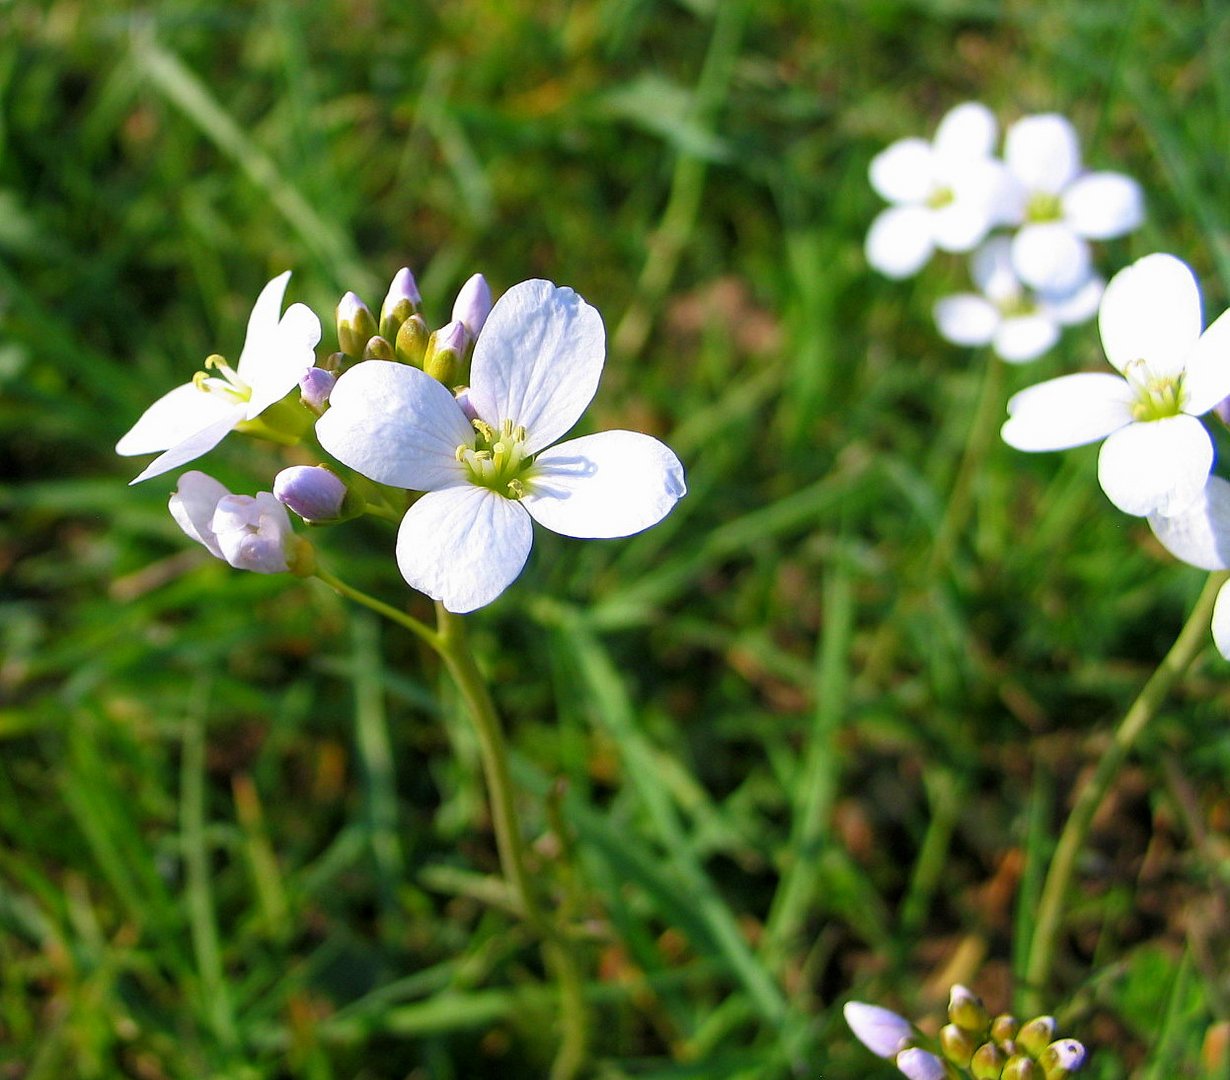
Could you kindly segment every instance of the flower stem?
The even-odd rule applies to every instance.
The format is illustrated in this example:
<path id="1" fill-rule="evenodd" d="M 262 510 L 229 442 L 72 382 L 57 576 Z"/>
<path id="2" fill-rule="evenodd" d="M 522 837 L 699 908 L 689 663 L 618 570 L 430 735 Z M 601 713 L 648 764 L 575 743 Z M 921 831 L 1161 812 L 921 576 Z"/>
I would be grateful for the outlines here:
<path id="1" fill-rule="evenodd" d="M 1041 998 L 1050 975 L 1063 905 L 1078 857 L 1084 845 L 1093 818 L 1125 758 L 1151 719 L 1157 714 L 1170 691 L 1206 645 L 1213 606 L 1221 586 L 1230 578 L 1230 571 L 1212 573 L 1175 642 L 1125 714 L 1096 767 L 1080 787 L 1053 854 L 1040 899 L 1025 971 L 1024 1011 L 1028 1016 L 1041 1010 Z"/>
<path id="2" fill-rule="evenodd" d="M 442 655 L 442 646 L 439 634 L 417 619 L 349 585 L 331 573 L 317 566 L 312 574 L 339 594 L 364 606 L 410 631 Z"/>

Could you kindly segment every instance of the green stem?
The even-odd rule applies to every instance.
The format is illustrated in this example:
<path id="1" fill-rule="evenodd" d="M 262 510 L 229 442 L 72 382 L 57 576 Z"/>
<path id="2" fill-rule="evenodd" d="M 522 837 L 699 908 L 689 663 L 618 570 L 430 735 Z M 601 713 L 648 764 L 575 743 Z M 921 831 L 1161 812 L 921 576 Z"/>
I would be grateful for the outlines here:
<path id="1" fill-rule="evenodd" d="M 508 764 L 507 749 L 497 711 L 468 644 L 463 620 L 437 603 L 437 648 L 461 693 L 475 727 L 491 803 L 493 822 L 503 870 L 515 893 L 523 916 L 541 939 L 544 958 L 556 975 L 561 995 L 562 1041 L 550 1074 L 551 1080 L 571 1080 L 580 1073 L 587 1057 L 588 1028 L 581 976 L 565 936 L 545 917 L 526 866 L 525 849 L 518 822 Z"/>
<path id="2" fill-rule="evenodd" d="M 352 587 L 331 573 L 318 566 L 311 573 L 339 594 L 364 606 L 412 632 L 438 653 L 442 653 L 442 646 L 440 636 L 428 626 L 412 616 Z"/>
<path id="3" fill-rule="evenodd" d="M 1094 772 L 1081 785 L 1052 857 L 1038 907 L 1025 974 L 1025 1013 L 1031 1015 L 1042 1008 L 1041 998 L 1050 975 L 1063 905 L 1078 857 L 1084 845 L 1093 818 L 1125 758 L 1151 719 L 1156 715 L 1170 691 L 1207 644 L 1212 610 L 1219 590 L 1230 577 L 1230 572 L 1219 571 L 1211 574 L 1190 615 L 1171 648 L 1122 719 Z"/>

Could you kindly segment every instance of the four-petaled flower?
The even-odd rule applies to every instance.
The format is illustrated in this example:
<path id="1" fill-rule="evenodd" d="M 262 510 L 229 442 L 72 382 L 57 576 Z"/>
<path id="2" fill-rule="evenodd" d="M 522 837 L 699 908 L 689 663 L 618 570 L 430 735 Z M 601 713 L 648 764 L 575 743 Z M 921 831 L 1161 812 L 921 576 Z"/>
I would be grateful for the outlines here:
<path id="1" fill-rule="evenodd" d="M 219 356 L 211 356 L 205 363 L 218 374 L 199 373 L 195 379 L 168 392 L 152 404 L 117 444 L 116 452 L 124 456 L 163 452 L 130 483 L 135 483 L 170 471 L 208 452 L 241 423 L 250 421 L 298 386 L 300 378 L 314 365 L 314 349 L 322 334 L 317 316 L 301 302 L 291 305 L 283 315 L 280 308 L 290 274 L 289 270 L 270 281 L 261 292 L 250 314 L 245 342 L 234 370 Z"/>
<path id="2" fill-rule="evenodd" d="M 551 445 L 573 426 L 595 393 L 606 354 L 601 316 L 573 291 L 539 279 L 516 284 L 494 305 L 476 342 L 465 410 L 451 391 L 419 369 L 400 364 L 369 359 L 341 375 L 316 430 L 321 445 L 338 460 L 378 483 L 425 492 L 407 511 L 399 530 L 395 554 L 405 581 L 460 614 L 493 601 L 520 573 L 532 545 L 531 519 L 560 534 L 581 538 L 611 538 L 639 532 L 662 519 L 686 491 L 682 466 L 671 450 L 651 436 L 629 431 L 609 431 Z"/>
<path id="3" fill-rule="evenodd" d="M 1017 449 L 1029 451 L 1058 450 L 1105 439 L 1099 455 L 1098 478 L 1109 499 L 1124 512 L 1138 516 L 1179 514 L 1200 496 L 1213 463 L 1213 445 L 1209 433 L 1198 419 L 1230 394 L 1230 311 L 1202 332 L 1200 291 L 1190 268 L 1171 255 L 1148 255 L 1111 278 L 1100 305 L 1099 324 L 1105 355 L 1120 374 L 1080 373 L 1057 378 L 1020 392 L 1008 402 L 1009 418 L 1001 430 L 1004 440 Z"/>

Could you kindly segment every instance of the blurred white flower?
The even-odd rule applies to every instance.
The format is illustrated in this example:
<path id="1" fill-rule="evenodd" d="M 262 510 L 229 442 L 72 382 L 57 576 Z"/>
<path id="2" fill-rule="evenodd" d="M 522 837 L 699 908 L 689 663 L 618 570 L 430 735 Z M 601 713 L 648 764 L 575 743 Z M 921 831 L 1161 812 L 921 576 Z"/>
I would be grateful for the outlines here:
<path id="1" fill-rule="evenodd" d="M 871 1052 L 884 1059 L 892 1059 L 906 1046 L 913 1036 L 913 1028 L 906 1019 L 886 1008 L 851 1000 L 843 1008 L 843 1015 L 852 1032 Z"/>
<path id="2" fill-rule="evenodd" d="M 295 557 L 295 537 L 285 508 L 270 492 L 262 492 L 254 496 L 234 495 L 220 482 L 199 471 L 189 471 L 180 477 L 178 488 L 170 497 L 169 507 L 171 514 L 187 535 L 202 544 L 216 557 L 229 563 L 232 567 L 262 573 L 288 572 Z"/>
<path id="3" fill-rule="evenodd" d="M 971 275 L 980 292 L 956 294 L 939 300 L 934 309 L 935 322 L 942 336 L 955 344 L 969 346 L 990 345 L 999 356 L 1008 362 L 1019 363 L 1035 359 L 1052 347 L 1059 338 L 1061 327 L 1086 321 L 1096 314 L 1105 284 L 1101 278 L 1092 275 L 1070 295 L 1053 297 L 1029 291 L 1019 280 L 1011 260 L 1011 241 L 1005 237 L 994 237 L 977 250 L 971 260 Z"/>
<path id="4" fill-rule="evenodd" d="M 415 367 L 376 360 L 361 362 L 340 377 L 316 429 L 320 444 L 341 462 L 379 483 L 426 492 L 406 513 L 397 536 L 397 562 L 406 581 L 457 614 L 492 602 L 520 573 L 532 545 L 531 519 L 558 533 L 583 539 L 627 536 L 659 522 L 686 491 L 682 466 L 671 450 L 653 437 L 631 431 L 608 431 L 551 446 L 574 425 L 594 395 L 604 362 L 604 331 L 600 315 L 573 291 L 538 279 L 514 285 L 492 308 L 476 344 L 465 410 L 447 387 Z"/>
<path id="5" fill-rule="evenodd" d="M 1005 139 L 1005 162 L 1011 178 L 1010 192 L 1005 214 L 1008 223 L 1021 225 L 1012 242 L 1012 259 L 1022 282 L 1049 295 L 1072 292 L 1090 273 L 1090 255 L 1087 240 L 1102 240 L 1124 235 L 1141 225 L 1144 213 L 1142 190 L 1136 181 L 1115 171 L 1083 172 L 1078 137 L 1072 123 L 1055 113 L 1025 117 L 1009 127 Z"/>
<path id="6" fill-rule="evenodd" d="M 307 306 L 297 302 L 281 313 L 282 300 L 290 275 L 289 270 L 270 281 L 261 292 L 250 314 L 245 342 L 234 370 L 219 356 L 211 356 L 205 364 L 217 372 L 216 376 L 201 371 L 193 381 L 175 388 L 153 403 L 117 444 L 115 452 L 127 456 L 163 451 L 131 484 L 165 473 L 208 452 L 242 422 L 252 420 L 299 385 L 299 380 L 314 363 L 314 349 L 321 336 L 320 322 Z"/>
<path id="7" fill-rule="evenodd" d="M 1007 444 L 1024 451 L 1058 450 L 1105 439 L 1099 455 L 1099 481 L 1110 500 L 1124 512 L 1138 516 L 1181 513 L 1200 496 L 1213 463 L 1213 444 L 1208 432 L 1198 419 L 1230 394 L 1230 312 L 1225 313 L 1202 333 L 1200 290 L 1190 268 L 1171 255 L 1149 255 L 1114 276 L 1107 287 L 1100 306 L 1099 323 L 1105 355 L 1120 374 L 1080 373 L 1051 380 L 1020 392 L 1008 402 L 1009 418 L 1001 432 Z"/>
<path id="8" fill-rule="evenodd" d="M 874 157 L 869 169 L 871 186 L 891 205 L 874 218 L 866 240 L 865 251 L 869 264 L 888 277 L 903 278 L 918 272 L 936 248 L 959 252 L 973 250 L 996 222 L 996 213 L 1001 209 L 1007 178 L 1005 166 L 993 157 L 998 128 L 992 112 L 979 103 L 967 102 L 952 109 L 942 119 L 932 142 L 916 137 L 899 140 Z"/>

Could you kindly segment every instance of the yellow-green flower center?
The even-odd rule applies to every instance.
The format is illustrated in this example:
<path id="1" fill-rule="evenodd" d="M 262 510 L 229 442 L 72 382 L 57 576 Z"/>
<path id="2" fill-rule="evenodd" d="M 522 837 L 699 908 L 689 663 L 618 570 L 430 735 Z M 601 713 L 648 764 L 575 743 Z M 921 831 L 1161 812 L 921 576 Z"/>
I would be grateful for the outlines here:
<path id="1" fill-rule="evenodd" d="M 1144 359 L 1139 359 L 1127 364 L 1124 374 L 1135 395 L 1131 410 L 1134 420 L 1146 422 L 1159 420 L 1180 415 L 1185 398 L 1182 374 L 1161 376 L 1151 374 Z"/>
<path id="2" fill-rule="evenodd" d="M 1061 198 L 1056 194 L 1044 192 L 1035 192 L 1030 196 L 1026 208 L 1025 217 L 1027 222 L 1036 223 L 1052 222 L 1061 220 L 1063 215 Z"/>
<path id="3" fill-rule="evenodd" d="M 511 420 L 505 419 L 498 430 L 480 419 L 471 421 L 477 435 L 473 445 L 461 444 L 456 451 L 457 460 L 465 466 L 471 482 L 514 500 L 520 499 L 526 492 L 525 480 L 533 459 L 526 451 L 527 432 L 523 426 L 514 426 Z"/>
<path id="4" fill-rule="evenodd" d="M 196 373 L 193 378 L 193 384 L 201 391 L 222 396 L 234 402 L 245 402 L 251 400 L 252 390 L 227 363 L 222 356 L 214 354 L 206 358 L 204 365 L 205 369 Z M 209 375 L 208 369 L 213 369 L 219 372 L 221 377 Z"/>
<path id="5" fill-rule="evenodd" d="M 937 187 L 931 193 L 927 200 L 927 207 L 937 210 L 949 205 L 955 201 L 955 195 L 951 188 L 945 187 Z"/>

